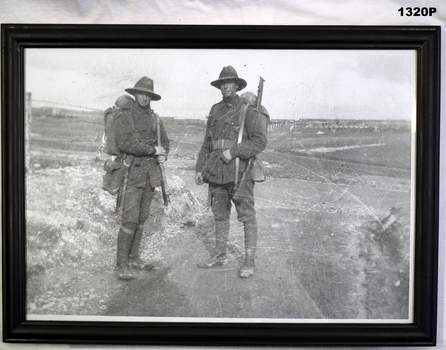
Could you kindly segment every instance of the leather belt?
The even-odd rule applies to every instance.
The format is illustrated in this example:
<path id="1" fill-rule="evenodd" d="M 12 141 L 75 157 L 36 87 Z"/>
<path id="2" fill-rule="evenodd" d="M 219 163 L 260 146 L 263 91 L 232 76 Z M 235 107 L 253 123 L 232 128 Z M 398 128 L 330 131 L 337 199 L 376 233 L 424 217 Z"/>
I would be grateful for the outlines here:
<path id="1" fill-rule="evenodd" d="M 212 150 L 225 149 L 231 148 L 236 144 L 236 140 L 226 139 L 218 139 L 220 140 L 212 141 L 212 145 L 211 143 Z"/>

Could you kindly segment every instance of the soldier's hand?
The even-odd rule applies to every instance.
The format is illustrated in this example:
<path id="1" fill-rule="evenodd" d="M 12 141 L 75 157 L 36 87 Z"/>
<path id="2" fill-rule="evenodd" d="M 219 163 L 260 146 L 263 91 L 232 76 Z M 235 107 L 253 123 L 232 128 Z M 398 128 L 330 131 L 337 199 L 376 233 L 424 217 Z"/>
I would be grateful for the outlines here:
<path id="1" fill-rule="evenodd" d="M 232 160 L 232 156 L 230 151 L 231 150 L 227 149 L 220 154 L 220 158 L 224 163 L 228 163 Z"/>
<path id="2" fill-rule="evenodd" d="M 165 156 L 166 154 L 166 152 L 164 148 L 160 146 L 154 146 L 156 153 L 155 151 L 155 156 Z"/>
<path id="3" fill-rule="evenodd" d="M 197 172 L 195 175 L 195 181 L 197 185 L 203 185 L 204 181 L 203 183 L 203 177 L 201 172 Z"/>
<path id="4" fill-rule="evenodd" d="M 158 163 L 162 163 L 166 161 L 167 159 L 167 157 L 165 156 L 157 156 L 157 161 Z"/>

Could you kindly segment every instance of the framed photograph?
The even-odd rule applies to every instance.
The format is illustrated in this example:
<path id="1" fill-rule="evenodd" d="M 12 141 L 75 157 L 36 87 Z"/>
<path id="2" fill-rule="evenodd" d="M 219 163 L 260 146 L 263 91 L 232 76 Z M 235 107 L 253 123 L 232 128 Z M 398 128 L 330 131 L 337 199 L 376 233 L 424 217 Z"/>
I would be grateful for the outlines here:
<path id="1" fill-rule="evenodd" d="M 5 342 L 175 345 L 359 346 L 436 345 L 440 90 L 440 28 L 435 26 L 249 26 L 67 25 L 6 24 L 2 26 L 2 140 L 3 336 Z"/>

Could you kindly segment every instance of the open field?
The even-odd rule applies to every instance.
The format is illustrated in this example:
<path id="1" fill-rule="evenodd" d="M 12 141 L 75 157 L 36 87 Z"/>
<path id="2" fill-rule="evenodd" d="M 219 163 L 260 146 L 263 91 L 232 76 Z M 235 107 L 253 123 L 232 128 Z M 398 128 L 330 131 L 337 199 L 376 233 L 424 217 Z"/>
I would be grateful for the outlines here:
<path id="1" fill-rule="evenodd" d="M 143 244 L 145 257 L 159 262 L 159 269 L 140 273 L 137 280 L 126 282 L 117 280 L 113 274 L 119 220 L 113 213 L 115 199 L 101 189 L 104 156 L 98 152 L 103 129 L 102 118 L 55 118 L 34 118 L 31 127 L 30 150 L 30 171 L 27 178 L 28 311 L 30 315 L 84 315 L 175 317 L 312 319 L 405 319 L 409 318 L 410 212 L 410 131 L 390 128 L 331 130 L 329 126 L 281 127 L 270 129 L 268 149 L 259 157 L 265 169 L 268 181 L 256 185 L 259 232 L 259 245 L 255 276 L 247 281 L 236 277 L 243 249 L 242 226 L 233 218 L 231 224 L 232 261 L 222 269 L 202 270 L 196 267 L 197 262 L 207 259 L 213 239 L 212 217 L 207 206 L 207 186 L 196 186 L 193 180 L 195 161 L 204 133 L 205 124 L 168 119 L 165 124 L 171 142 L 171 152 L 166 167 L 172 210 L 169 214 L 162 211 L 159 196 L 154 203 L 152 215 L 146 224 Z"/>

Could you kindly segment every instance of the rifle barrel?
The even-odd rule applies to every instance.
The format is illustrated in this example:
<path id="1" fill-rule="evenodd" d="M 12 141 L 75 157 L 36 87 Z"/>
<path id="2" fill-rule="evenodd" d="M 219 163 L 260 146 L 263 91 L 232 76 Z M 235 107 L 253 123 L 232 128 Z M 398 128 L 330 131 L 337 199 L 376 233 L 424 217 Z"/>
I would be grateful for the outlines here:
<path id="1" fill-rule="evenodd" d="M 167 182 L 163 163 L 162 162 L 158 162 L 159 167 L 161 175 L 161 187 L 164 205 L 166 208 L 169 204 L 169 199 L 167 194 L 166 187 Z M 160 148 L 161 146 L 161 136 L 160 119 L 161 118 L 157 117 L 157 143 Z"/>
<path id="2" fill-rule="evenodd" d="M 257 99 L 257 103 L 256 107 L 260 112 L 262 98 L 263 96 L 263 83 L 266 81 L 261 77 L 260 77 L 258 89 Z"/>

